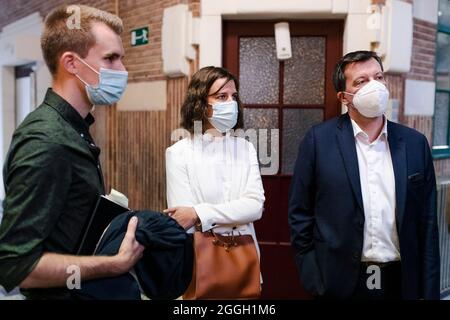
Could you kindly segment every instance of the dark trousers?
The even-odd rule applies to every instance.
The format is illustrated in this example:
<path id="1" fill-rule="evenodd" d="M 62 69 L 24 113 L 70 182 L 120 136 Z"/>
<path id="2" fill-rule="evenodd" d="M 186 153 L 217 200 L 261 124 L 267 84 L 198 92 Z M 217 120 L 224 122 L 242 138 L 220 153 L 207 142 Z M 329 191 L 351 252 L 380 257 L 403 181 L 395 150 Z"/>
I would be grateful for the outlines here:
<path id="1" fill-rule="evenodd" d="M 365 262 L 360 264 L 360 270 L 357 285 L 351 299 L 356 300 L 398 300 L 402 299 L 402 289 L 401 266 L 401 262 L 393 262 L 385 264 L 369 263 Z"/>

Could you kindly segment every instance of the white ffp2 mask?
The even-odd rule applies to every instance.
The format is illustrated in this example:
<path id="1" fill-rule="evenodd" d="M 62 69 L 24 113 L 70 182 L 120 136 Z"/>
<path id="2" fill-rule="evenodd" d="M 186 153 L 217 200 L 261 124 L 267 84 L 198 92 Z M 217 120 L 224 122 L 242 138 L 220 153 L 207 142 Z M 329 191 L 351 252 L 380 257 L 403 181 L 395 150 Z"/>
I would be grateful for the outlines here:
<path id="1" fill-rule="evenodd" d="M 348 94 L 353 95 L 353 106 L 364 116 L 370 118 L 378 117 L 385 113 L 389 97 L 389 92 L 384 84 L 376 80 L 371 80 L 354 94 L 344 92 Z"/>

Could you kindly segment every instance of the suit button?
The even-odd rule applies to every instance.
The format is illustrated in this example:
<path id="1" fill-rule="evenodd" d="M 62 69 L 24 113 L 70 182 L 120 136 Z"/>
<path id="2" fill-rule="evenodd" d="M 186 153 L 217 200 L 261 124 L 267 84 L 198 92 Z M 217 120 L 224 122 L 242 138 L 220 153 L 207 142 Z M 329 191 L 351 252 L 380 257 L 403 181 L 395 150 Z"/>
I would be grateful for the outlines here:
<path id="1" fill-rule="evenodd" d="M 353 258 L 356 260 L 360 258 L 360 253 L 356 252 L 353 253 Z"/>

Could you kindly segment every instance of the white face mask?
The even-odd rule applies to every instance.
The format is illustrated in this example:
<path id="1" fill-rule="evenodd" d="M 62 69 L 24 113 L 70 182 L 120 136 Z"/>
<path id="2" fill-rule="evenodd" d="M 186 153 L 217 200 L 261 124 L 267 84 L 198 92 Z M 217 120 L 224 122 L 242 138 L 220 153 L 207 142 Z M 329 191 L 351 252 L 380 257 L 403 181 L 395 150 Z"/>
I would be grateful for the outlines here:
<path id="1" fill-rule="evenodd" d="M 209 121 L 219 132 L 224 133 L 228 130 L 232 129 L 236 125 L 238 116 L 238 105 L 236 101 L 232 100 L 232 101 L 217 103 L 212 105 L 213 113 L 212 117 L 208 118 Z"/>
<path id="2" fill-rule="evenodd" d="M 380 82 L 375 80 L 371 80 L 354 94 L 344 92 L 348 94 L 353 95 L 353 106 L 364 116 L 368 118 L 372 118 L 380 116 L 385 113 L 389 97 L 389 92 L 384 84 Z"/>

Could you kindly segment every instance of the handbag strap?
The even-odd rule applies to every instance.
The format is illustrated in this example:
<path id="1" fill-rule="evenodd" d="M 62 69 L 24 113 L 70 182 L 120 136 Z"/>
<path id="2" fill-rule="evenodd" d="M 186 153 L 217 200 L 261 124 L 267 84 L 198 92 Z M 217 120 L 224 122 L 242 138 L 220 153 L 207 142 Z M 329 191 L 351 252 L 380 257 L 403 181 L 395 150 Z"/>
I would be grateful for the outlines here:
<path id="1" fill-rule="evenodd" d="M 239 245 L 238 244 L 235 238 L 234 232 L 233 234 L 232 232 L 231 240 L 228 242 L 219 238 L 215 232 L 212 229 L 208 231 L 213 235 L 214 239 L 212 241 L 214 245 L 218 246 L 222 246 L 227 252 L 229 251 L 231 247 L 235 247 Z"/>
<path id="2" fill-rule="evenodd" d="M 234 232 L 232 230 L 231 235 L 231 240 L 228 242 L 219 238 L 215 232 L 211 229 L 205 232 L 212 234 L 213 238 L 212 243 L 217 246 L 222 246 L 227 252 L 229 251 L 231 247 L 237 247 L 238 245 L 237 241 L 236 241 Z M 201 222 L 195 224 L 195 231 L 198 232 L 202 232 L 202 226 Z"/>

